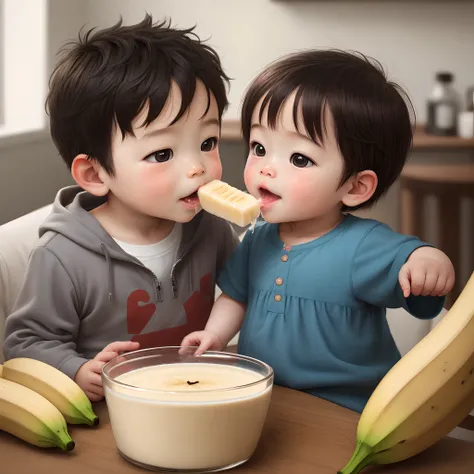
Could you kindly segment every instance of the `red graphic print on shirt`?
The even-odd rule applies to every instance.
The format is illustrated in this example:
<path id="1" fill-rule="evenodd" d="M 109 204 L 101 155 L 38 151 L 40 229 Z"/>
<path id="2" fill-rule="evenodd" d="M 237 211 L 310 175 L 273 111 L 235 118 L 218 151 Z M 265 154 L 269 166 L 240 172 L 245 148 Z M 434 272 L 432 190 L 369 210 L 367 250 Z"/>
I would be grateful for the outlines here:
<path id="1" fill-rule="evenodd" d="M 128 334 L 140 334 L 147 324 L 155 312 L 156 306 L 154 303 L 144 304 L 150 302 L 150 295 L 144 290 L 136 290 L 130 294 L 127 301 L 127 316 Z"/>
<path id="2" fill-rule="evenodd" d="M 184 304 L 184 308 L 186 315 L 186 322 L 184 325 L 143 334 L 139 332 L 135 332 L 137 328 L 143 329 L 155 311 L 156 307 L 153 303 L 142 305 L 139 303 L 146 303 L 151 299 L 145 290 L 136 290 L 129 296 L 127 304 L 127 317 L 129 333 L 135 335 L 132 340 L 140 343 L 140 348 L 155 347 L 169 345 L 179 345 L 184 337 L 190 332 L 203 329 L 208 319 L 213 303 L 213 290 L 210 272 L 201 278 L 199 291 L 195 291 L 191 296 Z"/>

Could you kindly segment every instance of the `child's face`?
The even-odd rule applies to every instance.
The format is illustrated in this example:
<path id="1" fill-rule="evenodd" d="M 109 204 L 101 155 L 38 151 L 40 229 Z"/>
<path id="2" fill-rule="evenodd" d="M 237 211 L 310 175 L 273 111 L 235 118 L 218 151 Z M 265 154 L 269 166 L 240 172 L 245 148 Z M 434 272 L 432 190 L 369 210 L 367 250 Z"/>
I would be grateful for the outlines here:
<path id="1" fill-rule="evenodd" d="M 258 118 L 261 100 L 257 106 L 252 117 L 250 140 L 250 151 L 244 174 L 245 184 L 250 193 L 261 200 L 261 210 L 263 218 L 268 222 L 274 223 L 293 222 L 323 217 L 338 210 L 343 196 L 347 192 L 344 186 L 338 189 L 343 170 L 344 162 L 336 142 L 332 120 L 328 112 L 325 118 L 327 133 L 322 149 L 307 136 L 299 133 L 293 124 L 293 114 L 294 92 L 282 107 L 274 130 L 269 128 L 265 113 L 260 124 Z M 298 128 L 304 133 L 304 127 L 299 116 Z"/>
<path id="2" fill-rule="evenodd" d="M 112 198 L 126 209 L 146 216 L 165 219 L 178 222 L 189 222 L 200 209 L 196 192 L 199 187 L 214 179 L 221 179 L 222 169 L 218 151 L 219 119 L 217 104 L 212 94 L 209 111 L 204 115 L 207 105 L 207 93 L 203 84 L 198 81 L 193 99 L 188 109 L 177 123 L 168 126 L 177 114 L 181 104 L 181 93 L 176 84 L 172 85 L 168 101 L 161 113 L 154 122 L 145 127 L 140 126 L 146 116 L 147 108 L 137 117 L 132 124 L 135 136 L 126 135 L 123 140 L 120 129 L 116 129 L 112 138 L 112 154 L 115 170 L 115 176 L 104 176 Z"/>

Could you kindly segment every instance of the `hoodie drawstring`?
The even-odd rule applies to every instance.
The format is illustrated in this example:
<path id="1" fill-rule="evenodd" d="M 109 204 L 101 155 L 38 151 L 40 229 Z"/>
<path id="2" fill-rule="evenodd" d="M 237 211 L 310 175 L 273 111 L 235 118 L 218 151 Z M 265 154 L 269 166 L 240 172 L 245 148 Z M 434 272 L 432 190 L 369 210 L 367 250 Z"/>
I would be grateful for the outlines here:
<path id="1" fill-rule="evenodd" d="M 109 302 L 112 302 L 112 286 L 113 282 L 112 281 L 113 277 L 112 272 L 112 268 L 110 256 L 104 243 L 101 243 L 100 247 L 104 253 L 106 259 L 107 267 L 107 278 L 108 296 Z"/>

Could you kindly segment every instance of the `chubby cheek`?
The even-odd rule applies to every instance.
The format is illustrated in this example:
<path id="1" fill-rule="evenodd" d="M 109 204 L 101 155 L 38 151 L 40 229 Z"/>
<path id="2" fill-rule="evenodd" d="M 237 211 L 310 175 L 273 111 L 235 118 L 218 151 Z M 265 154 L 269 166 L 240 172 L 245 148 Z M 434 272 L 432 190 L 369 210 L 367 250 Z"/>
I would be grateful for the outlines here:
<path id="1" fill-rule="evenodd" d="M 176 188 L 176 183 L 169 171 L 164 169 L 165 167 L 156 166 L 155 168 L 141 170 L 139 182 L 139 191 L 145 198 L 152 199 L 156 198 L 163 199 L 174 197 L 174 191 Z"/>
<path id="2" fill-rule="evenodd" d="M 324 211 L 325 206 L 328 202 L 328 196 L 323 188 L 325 183 L 318 183 L 314 176 L 292 176 L 286 183 L 284 190 L 284 197 L 285 207 L 292 217 L 297 220 L 317 217 L 320 213 Z"/>
<path id="3" fill-rule="evenodd" d="M 297 203 L 306 202 L 315 196 L 315 184 L 314 179 L 310 179 L 310 177 L 300 176 L 291 176 L 286 183 L 284 189 L 285 193 L 284 197 L 290 199 L 292 203 Z"/>
<path id="4" fill-rule="evenodd" d="M 259 173 L 259 160 L 254 157 L 249 157 L 246 164 L 244 171 L 244 182 L 246 187 L 249 192 L 255 196 L 257 194 L 257 184 Z"/>
<path id="5" fill-rule="evenodd" d="M 301 218 L 311 218 L 316 217 L 328 211 L 337 202 L 336 183 L 335 179 L 331 176 L 318 176 L 308 173 L 307 177 L 302 176 L 297 179 L 293 176 L 287 183 L 287 185 L 285 197 L 290 197 L 290 204 L 292 211 Z M 304 203 L 303 207 L 300 203 Z"/>
<path id="6" fill-rule="evenodd" d="M 222 164 L 220 158 L 219 152 L 216 148 L 214 151 L 208 154 L 208 159 L 206 163 L 206 172 L 211 179 L 216 179 L 220 180 L 222 177 Z"/>

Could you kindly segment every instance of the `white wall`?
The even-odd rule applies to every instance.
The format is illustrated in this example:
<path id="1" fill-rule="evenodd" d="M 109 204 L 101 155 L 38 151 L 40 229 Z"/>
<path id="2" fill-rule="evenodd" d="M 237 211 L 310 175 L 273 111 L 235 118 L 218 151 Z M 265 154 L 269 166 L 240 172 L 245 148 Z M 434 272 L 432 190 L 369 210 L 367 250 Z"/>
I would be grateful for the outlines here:
<path id="1" fill-rule="evenodd" d="M 359 50 L 380 60 L 389 73 L 409 91 L 421 121 L 425 120 L 424 100 L 431 90 L 434 73 L 441 68 L 450 70 L 455 74 L 456 84 L 462 92 L 474 82 L 474 1 L 355 1 L 320 1 L 228 0 L 89 0 L 87 14 L 90 22 L 106 25 L 116 21 L 121 13 L 126 23 L 140 21 L 145 11 L 152 13 L 157 20 L 168 15 L 177 26 L 188 27 L 197 23 L 196 31 L 219 51 L 227 72 L 235 78 L 230 95 L 231 105 L 228 116 L 237 117 L 241 97 L 247 84 L 262 66 L 281 55 L 296 49 L 312 47 L 335 47 Z"/>

